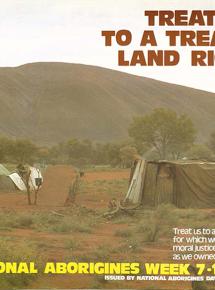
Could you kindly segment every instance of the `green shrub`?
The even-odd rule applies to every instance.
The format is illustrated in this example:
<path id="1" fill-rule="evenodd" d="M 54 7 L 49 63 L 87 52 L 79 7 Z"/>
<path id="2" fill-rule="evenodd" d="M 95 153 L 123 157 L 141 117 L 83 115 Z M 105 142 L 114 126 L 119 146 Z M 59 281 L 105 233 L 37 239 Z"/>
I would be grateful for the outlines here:
<path id="1" fill-rule="evenodd" d="M 67 249 L 74 250 L 82 248 L 80 247 L 80 243 L 76 242 L 78 241 L 72 240 L 67 240 L 65 243 L 65 248 Z"/>
<path id="2" fill-rule="evenodd" d="M 20 216 L 18 219 L 17 224 L 18 224 L 17 226 L 24 228 L 31 228 L 31 227 L 33 223 L 33 221 L 32 217 L 28 216 Z"/>
<path id="3" fill-rule="evenodd" d="M 41 265 L 41 259 L 37 255 L 36 249 L 31 244 L 26 241 L 22 241 L 22 243 L 20 244 L 16 243 L 16 246 L 14 248 L 14 243 L 9 239 L 0 238 L 0 261 L 5 262 L 27 262 L 37 261 L 37 268 L 40 269 Z M 29 282 L 33 280 L 37 278 L 38 278 L 38 274 L 1 274 L 1 278 L 0 289 L 4 289 L 21 288 L 28 286 Z"/>
<path id="4" fill-rule="evenodd" d="M 154 242 L 158 240 L 159 227 L 159 223 L 156 219 L 150 218 L 152 219 L 144 221 L 138 226 L 137 231 L 137 233 L 142 233 L 143 241 L 148 242 Z"/>
<path id="5" fill-rule="evenodd" d="M 72 231 L 72 227 L 71 224 L 65 223 L 59 223 L 61 224 L 56 224 L 51 227 L 51 231 L 61 233 L 70 232 Z"/>
<path id="6" fill-rule="evenodd" d="M 115 236 L 120 237 L 131 237 L 132 236 L 132 232 L 130 230 L 126 229 L 118 229 L 117 231 L 116 229 Z"/>

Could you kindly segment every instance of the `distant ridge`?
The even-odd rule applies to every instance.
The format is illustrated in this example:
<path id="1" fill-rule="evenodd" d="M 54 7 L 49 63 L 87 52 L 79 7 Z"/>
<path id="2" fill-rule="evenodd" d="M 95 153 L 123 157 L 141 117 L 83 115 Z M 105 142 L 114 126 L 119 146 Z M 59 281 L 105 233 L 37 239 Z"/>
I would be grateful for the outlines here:
<path id="1" fill-rule="evenodd" d="M 199 131 L 199 138 L 206 140 L 211 132 L 215 130 L 215 94 L 203 91 L 150 79 L 99 67 L 77 64 L 40 62 L 28 64 L 13 68 L 0 68 L 0 134 L 17 137 L 27 137 L 40 144 L 53 144 L 73 137 L 86 138 L 101 141 L 109 141 L 126 138 L 127 134 L 127 128 L 133 116 L 145 114 L 157 107 L 166 107 L 171 108 L 180 113 L 186 113 L 191 117 Z"/>

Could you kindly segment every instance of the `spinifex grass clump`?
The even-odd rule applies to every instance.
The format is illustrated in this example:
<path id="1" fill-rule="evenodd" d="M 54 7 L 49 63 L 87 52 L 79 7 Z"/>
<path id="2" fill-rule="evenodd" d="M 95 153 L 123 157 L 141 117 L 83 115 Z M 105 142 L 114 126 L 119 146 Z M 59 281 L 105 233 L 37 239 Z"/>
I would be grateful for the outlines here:
<path id="1" fill-rule="evenodd" d="M 20 244 L 17 240 L 15 245 L 13 240 L 8 238 L 0 238 L 0 262 L 18 262 L 16 263 L 24 262 L 28 263 L 31 262 L 36 262 L 36 267 L 39 271 L 41 267 L 41 258 L 38 254 L 36 249 L 30 242 L 22 240 Z M 18 288 L 22 288 L 27 286 L 31 281 L 38 278 L 38 274 L 6 274 L 2 273 L 1 278 L 0 289 L 13 289 L 14 287 Z"/>

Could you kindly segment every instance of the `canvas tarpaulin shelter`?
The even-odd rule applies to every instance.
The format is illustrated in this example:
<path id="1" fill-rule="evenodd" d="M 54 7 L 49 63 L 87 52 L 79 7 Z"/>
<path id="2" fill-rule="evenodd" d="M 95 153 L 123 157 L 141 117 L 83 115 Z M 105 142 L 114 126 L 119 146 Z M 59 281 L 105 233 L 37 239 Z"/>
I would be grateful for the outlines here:
<path id="1" fill-rule="evenodd" d="M 16 187 L 15 185 L 9 177 L 4 175 L 0 175 L 0 192 L 5 192 L 3 193 L 10 192 L 16 191 Z"/>
<path id="2" fill-rule="evenodd" d="M 7 192 L 13 192 L 18 190 L 23 191 L 27 191 L 26 185 L 24 181 L 20 175 L 16 172 L 11 173 L 7 170 L 8 169 L 1 164 L 0 165 L 0 192 L 6 193 Z M 42 175 L 40 170 L 34 167 L 29 167 L 31 172 L 30 171 L 29 186 L 31 190 L 37 190 L 38 188 L 38 184 L 37 186 L 36 181 L 37 179 L 41 179 L 41 183 L 43 180 Z"/>
<path id="3" fill-rule="evenodd" d="M 30 173 L 30 175 L 28 183 L 31 190 L 37 190 L 39 186 L 38 185 L 36 182 L 37 179 L 41 179 L 41 182 L 42 184 L 43 178 L 40 170 L 34 167 L 29 167 Z M 16 172 L 14 172 L 10 174 L 9 177 L 13 182 L 19 190 L 23 191 L 27 191 L 26 185 L 24 181 L 20 175 Z M 41 186 L 41 184 L 39 185 Z"/>
<path id="4" fill-rule="evenodd" d="M 153 162 L 151 161 L 139 160 L 136 164 L 127 194 L 125 198 L 125 201 L 135 204 L 141 203 L 146 206 L 151 206 L 153 207 L 163 203 L 171 203 L 180 208 L 187 208 L 191 207 L 202 208 L 211 208 L 215 207 L 215 162 L 187 161 L 174 161 L 176 162 L 164 161 Z"/>
<path id="5" fill-rule="evenodd" d="M 14 184 L 17 188 L 19 190 L 24 191 L 28 190 L 26 188 L 26 186 L 24 182 L 21 177 L 20 177 L 18 173 L 14 172 L 15 173 L 11 173 L 9 176 L 10 179 Z"/>
<path id="6" fill-rule="evenodd" d="M 11 173 L 9 171 L 4 165 L 0 164 L 0 175 L 5 175 L 7 176 Z"/>
<path id="7" fill-rule="evenodd" d="M 0 164 L 0 191 L 3 192 L 11 192 L 16 190 L 16 187 L 12 181 L 9 177 L 8 175 L 11 173 L 9 171 L 4 165 Z"/>

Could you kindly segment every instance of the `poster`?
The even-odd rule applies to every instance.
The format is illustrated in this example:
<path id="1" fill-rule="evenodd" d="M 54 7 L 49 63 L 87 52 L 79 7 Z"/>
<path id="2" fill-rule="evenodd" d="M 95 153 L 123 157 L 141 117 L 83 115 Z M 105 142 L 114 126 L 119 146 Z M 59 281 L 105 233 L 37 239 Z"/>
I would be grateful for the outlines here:
<path id="1" fill-rule="evenodd" d="M 98 0 L 0 0 L 0 253 L 0 289 L 145 289 L 168 290 L 215 289 L 215 95 L 214 69 L 215 63 L 215 2 L 208 0 L 200 1 Z"/>

